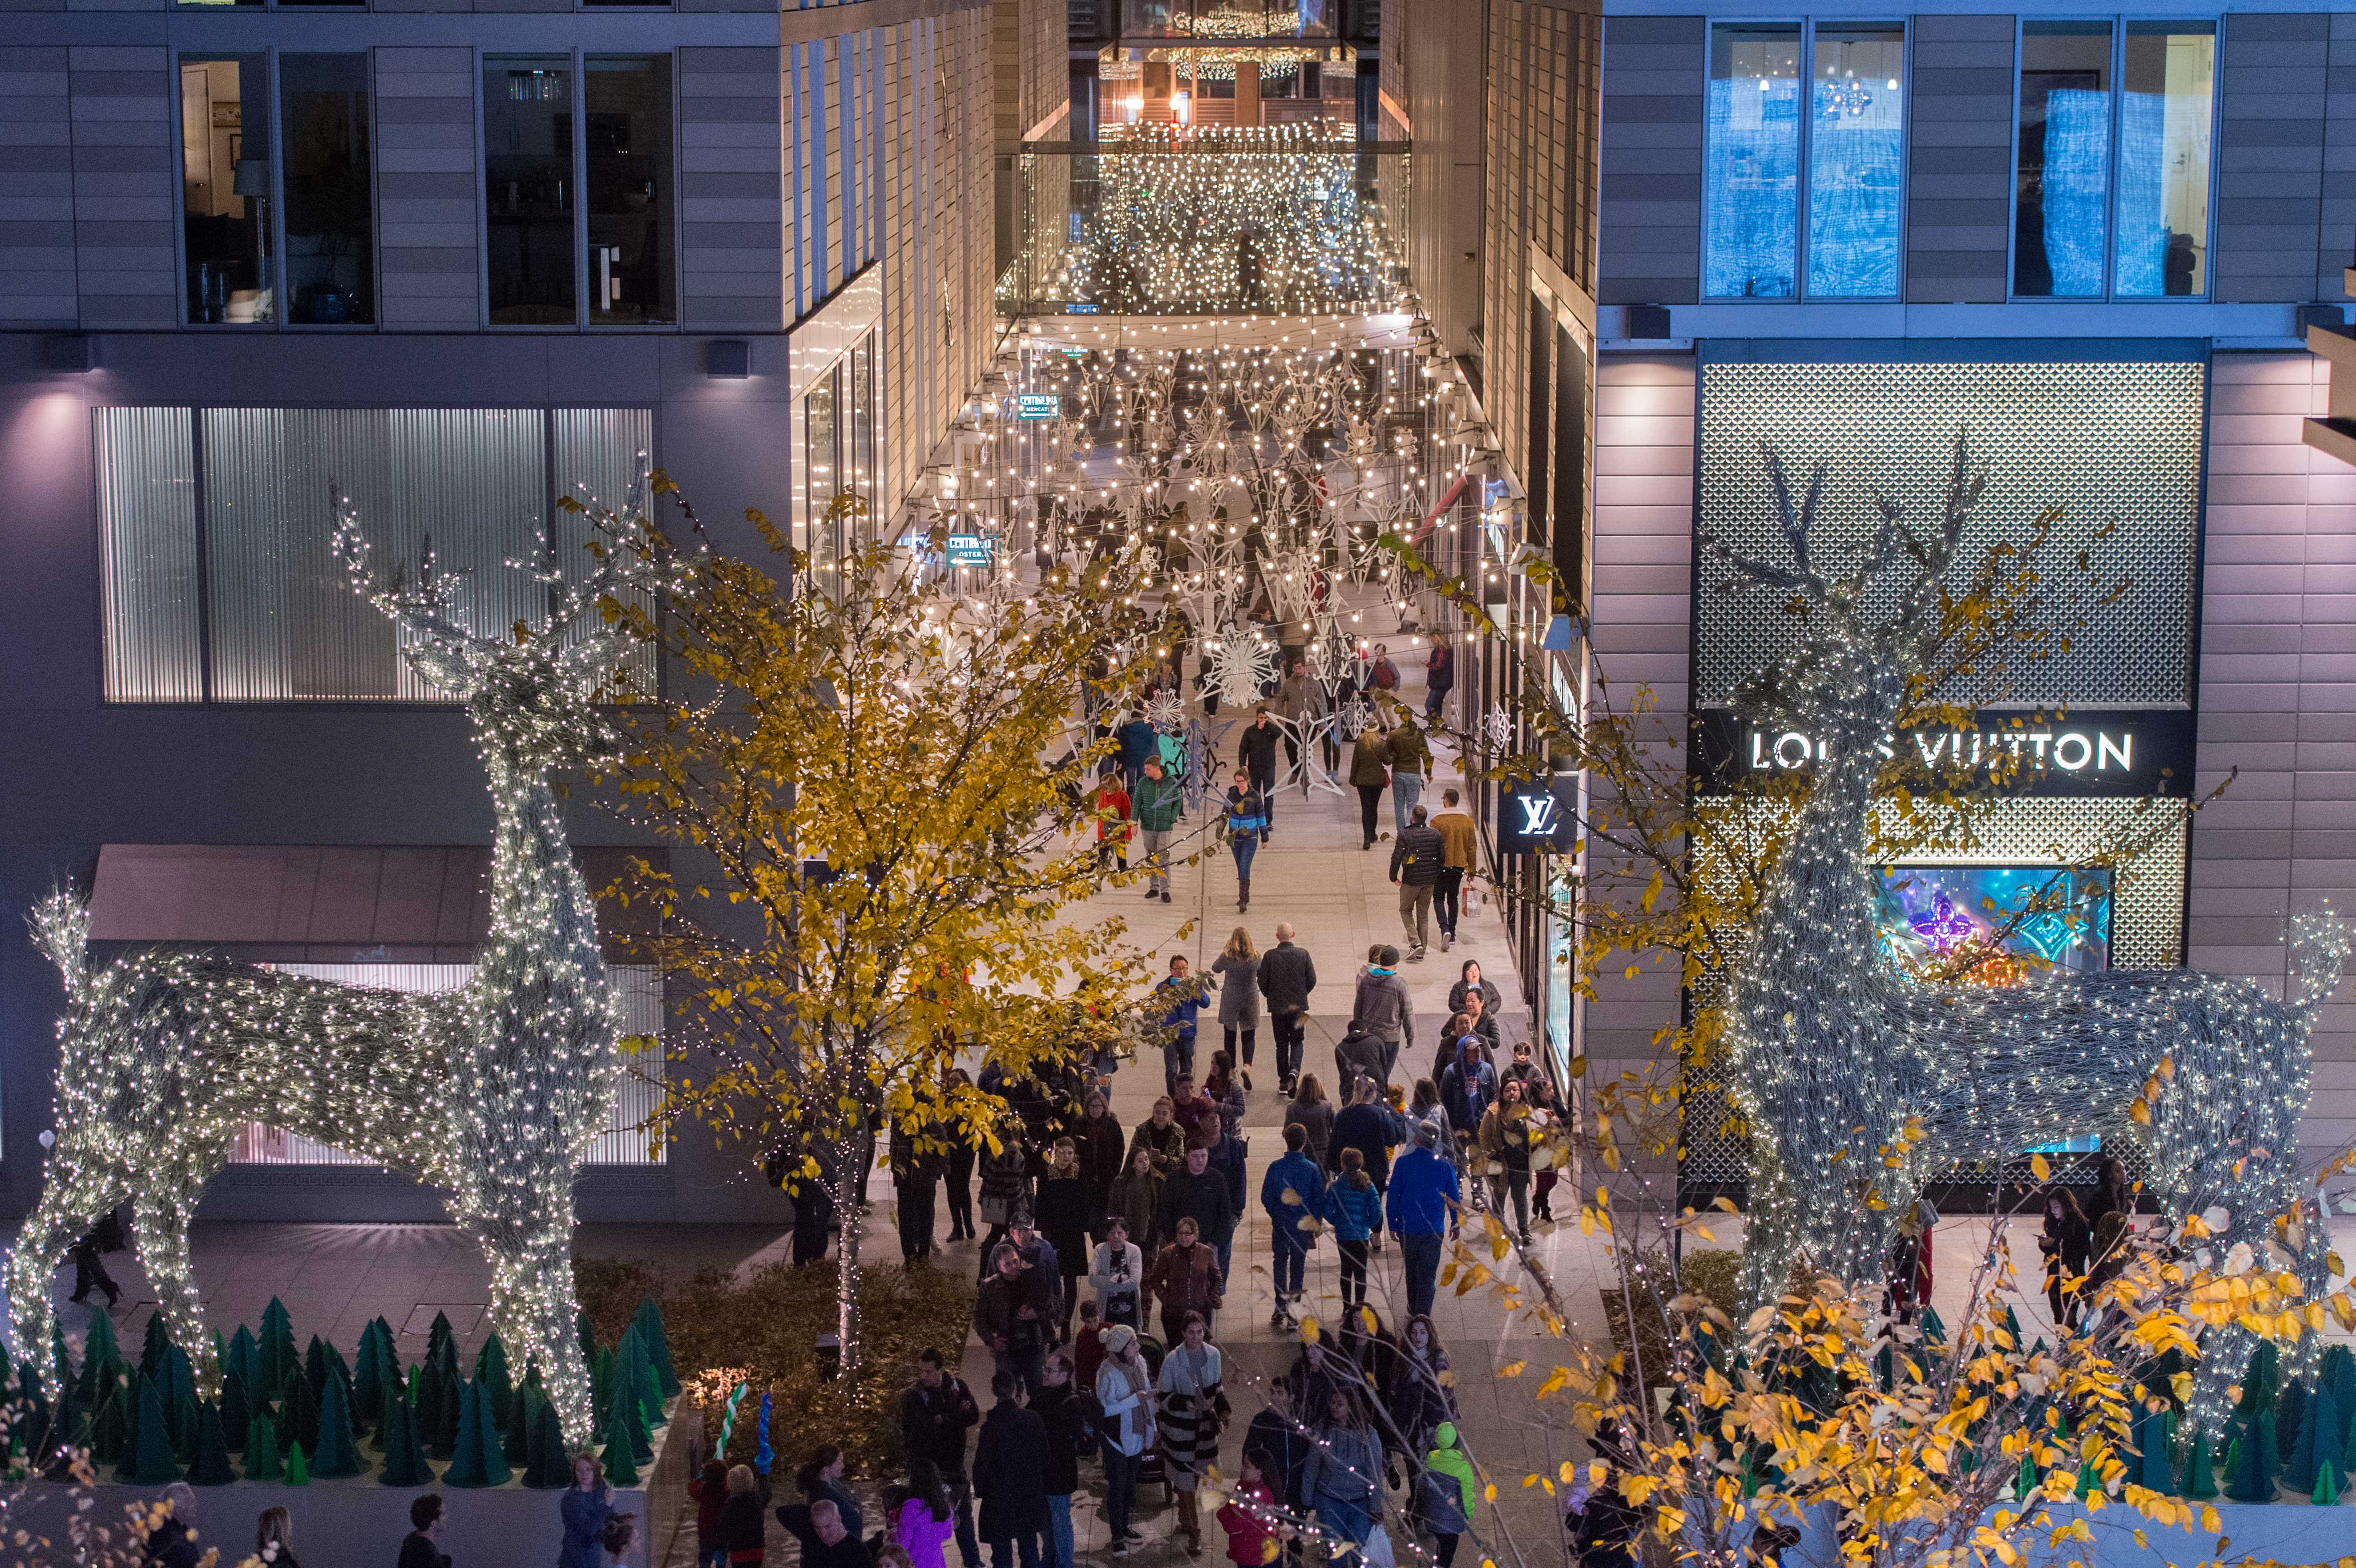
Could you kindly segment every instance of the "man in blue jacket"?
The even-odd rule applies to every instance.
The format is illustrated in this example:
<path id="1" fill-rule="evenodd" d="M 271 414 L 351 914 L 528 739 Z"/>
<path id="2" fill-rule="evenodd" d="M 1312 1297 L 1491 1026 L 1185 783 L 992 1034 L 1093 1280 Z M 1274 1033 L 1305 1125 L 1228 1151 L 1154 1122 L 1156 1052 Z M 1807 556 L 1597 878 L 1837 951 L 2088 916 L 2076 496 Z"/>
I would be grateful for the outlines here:
<path id="1" fill-rule="evenodd" d="M 1137 795 L 1141 770 L 1147 759 L 1159 753 L 1159 731 L 1144 717 L 1141 709 L 1132 708 L 1126 721 L 1114 731 L 1114 739 L 1127 792 L 1133 801 Z"/>
<path id="2" fill-rule="evenodd" d="M 1322 1212 L 1324 1179 L 1315 1161 L 1305 1152 L 1307 1128 L 1298 1122 L 1284 1127 L 1287 1153 L 1273 1162 L 1264 1177 L 1261 1200 L 1270 1218 L 1275 1301 L 1269 1322 L 1271 1328 L 1283 1328 L 1294 1321 L 1291 1307 L 1302 1296 L 1306 1253 L 1314 1235 L 1301 1227 L 1304 1221 Z"/>
<path id="3" fill-rule="evenodd" d="M 1421 1122 L 1415 1125 L 1415 1147 L 1400 1157 L 1393 1167 L 1387 1196 L 1387 1225 L 1398 1240 L 1406 1273 L 1409 1315 L 1429 1314 L 1432 1308 L 1443 1241 L 1461 1197 L 1456 1169 L 1435 1152 L 1440 1130 L 1432 1123 Z"/>
<path id="4" fill-rule="evenodd" d="M 1203 1004 L 1205 987 L 1191 976 L 1189 961 L 1180 955 L 1171 957 L 1168 976 L 1156 986 L 1148 1007 L 1163 1008 L 1155 1021 L 1159 1028 L 1173 1031 L 1162 1046 L 1165 1061 L 1165 1092 L 1175 1099 L 1178 1081 L 1193 1074 L 1199 1012 Z"/>

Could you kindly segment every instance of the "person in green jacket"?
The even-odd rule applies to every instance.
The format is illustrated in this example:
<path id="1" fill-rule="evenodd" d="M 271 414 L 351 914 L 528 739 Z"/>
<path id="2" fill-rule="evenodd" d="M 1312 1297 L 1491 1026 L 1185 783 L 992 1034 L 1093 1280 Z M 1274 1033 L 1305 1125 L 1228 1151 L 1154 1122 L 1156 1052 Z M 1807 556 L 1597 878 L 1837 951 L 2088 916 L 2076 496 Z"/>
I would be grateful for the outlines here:
<path id="1" fill-rule="evenodd" d="M 1183 789 L 1177 780 L 1169 776 L 1159 755 L 1146 759 L 1133 805 L 1135 820 L 1141 834 L 1149 881 L 1146 899 L 1171 902 L 1167 849 L 1169 839 L 1183 807 Z"/>

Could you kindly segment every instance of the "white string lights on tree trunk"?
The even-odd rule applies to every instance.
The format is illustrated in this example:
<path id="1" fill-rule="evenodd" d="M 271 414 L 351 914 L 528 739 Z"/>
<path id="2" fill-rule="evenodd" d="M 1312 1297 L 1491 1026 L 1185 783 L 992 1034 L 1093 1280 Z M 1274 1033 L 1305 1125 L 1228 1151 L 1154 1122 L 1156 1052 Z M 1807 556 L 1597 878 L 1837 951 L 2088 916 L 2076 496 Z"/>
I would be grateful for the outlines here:
<path id="1" fill-rule="evenodd" d="M 2308 1030 L 2351 947 L 2347 931 L 2328 911 L 2291 922 L 2292 984 L 2281 1001 L 2247 981 L 2176 970 L 2049 971 L 2008 986 L 1922 982 L 1889 962 L 1879 939 L 1869 816 L 1875 784 L 1914 677 L 1924 670 L 1949 566 L 1981 486 L 1959 443 L 1943 515 L 1923 539 L 1885 502 L 1879 528 L 1847 571 L 1827 564 L 1814 528 L 1824 474 L 1795 501 L 1779 464 L 1769 458 L 1785 560 L 1748 556 L 1716 539 L 1706 546 L 1741 588 L 1804 605 L 1807 631 L 1800 650 L 1742 693 L 1741 707 L 1759 723 L 1815 737 L 1825 761 L 1766 890 L 1753 934 L 1728 987 L 1730 1089 L 1752 1131 L 1755 1164 L 1743 1272 L 1746 1306 L 1773 1300 L 1801 1260 L 1853 1285 L 1881 1278 L 1896 1231 L 1929 1179 L 1958 1162 L 1991 1162 L 2088 1134 L 2140 1140 L 2151 1151 L 2153 1195 L 2175 1216 L 2224 1210 L 2224 1223 L 2203 1248 L 2266 1247 L 2276 1218 L 2298 1208 L 2297 1124 L 2309 1094 Z M 2196 1380 L 2195 1417 L 2214 1426 L 2250 1350 L 2245 1331 L 2212 1328 Z M 2328 1282 L 2324 1225 L 2307 1222 L 2295 1264 L 2314 1300 Z M 1860 615 L 1869 586 L 1903 580 L 1896 613 L 1877 624 Z"/>
<path id="2" fill-rule="evenodd" d="M 248 1123 L 303 1135 L 445 1191 L 453 1221 L 478 1244 L 491 1266 L 489 1321 L 514 1352 L 536 1361 L 570 1445 L 592 1442 L 591 1389 L 579 1342 L 572 1261 L 575 1177 L 618 1089 L 620 1001 L 603 967 L 594 898 L 574 864 L 551 774 L 595 762 L 615 743 L 595 700 L 637 645 L 597 617 L 597 600 L 620 586 L 610 565 L 581 582 L 540 568 L 555 603 L 545 621 L 510 635 L 478 635 L 453 617 L 456 581 L 434 571 L 430 544 L 413 581 L 375 579 L 355 519 L 339 497 L 335 547 L 353 589 L 399 627 L 406 657 L 423 679 L 465 704 L 495 808 L 488 934 L 461 990 L 428 996 L 334 984 L 204 954 L 139 950 L 98 968 L 87 962 L 88 912 L 69 891 L 53 895 L 34 912 L 35 936 L 65 979 L 54 1136 L 41 1196 L 5 1263 L 10 1314 L 20 1347 L 49 1342 L 52 1277 L 68 1247 L 125 1199 L 134 1205 L 135 1245 L 174 1340 L 191 1358 L 201 1391 L 217 1397 L 221 1372 L 188 1257 L 187 1231 L 198 1196 Z"/>

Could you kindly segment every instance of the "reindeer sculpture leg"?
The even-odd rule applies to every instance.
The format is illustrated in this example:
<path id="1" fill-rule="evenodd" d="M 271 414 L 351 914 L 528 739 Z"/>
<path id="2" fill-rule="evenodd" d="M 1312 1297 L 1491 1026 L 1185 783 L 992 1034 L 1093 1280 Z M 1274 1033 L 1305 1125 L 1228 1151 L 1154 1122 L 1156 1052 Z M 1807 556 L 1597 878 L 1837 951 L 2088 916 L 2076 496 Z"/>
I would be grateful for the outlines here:
<path id="1" fill-rule="evenodd" d="M 504 1342 L 539 1365 L 545 1392 L 555 1406 L 569 1440 L 576 1434 L 596 1434 L 597 1424 L 587 1366 L 578 1339 L 570 1241 L 570 1200 L 564 1223 L 552 1243 L 519 1244 L 483 1232 L 476 1237 L 491 1266 L 490 1319 Z"/>
<path id="2" fill-rule="evenodd" d="M 219 1398 L 220 1372 L 211 1335 L 207 1331 L 200 1296 L 195 1279 L 188 1239 L 193 1214 L 206 1178 L 202 1173 L 183 1170 L 153 1172 L 133 1194 L 134 1251 L 154 1289 L 171 1339 L 190 1357 L 197 1388 L 205 1398 Z"/>
<path id="3" fill-rule="evenodd" d="M 57 1320 L 52 1296 L 56 1274 L 70 1248 L 132 1194 L 127 1179 L 114 1184 L 80 1186 L 52 1181 L 46 1184 L 38 1203 L 24 1222 L 4 1268 L 11 1327 L 20 1357 L 46 1371 L 48 1360 L 42 1349 L 48 1342 Z"/>

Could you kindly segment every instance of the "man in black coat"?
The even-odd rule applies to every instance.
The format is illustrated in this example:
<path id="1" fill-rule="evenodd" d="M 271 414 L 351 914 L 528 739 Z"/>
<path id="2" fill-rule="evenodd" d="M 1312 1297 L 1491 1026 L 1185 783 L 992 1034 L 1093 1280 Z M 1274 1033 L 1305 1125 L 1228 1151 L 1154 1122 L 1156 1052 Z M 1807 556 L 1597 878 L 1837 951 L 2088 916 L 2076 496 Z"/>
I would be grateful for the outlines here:
<path id="1" fill-rule="evenodd" d="M 1094 1396 L 1082 1393 L 1073 1384 L 1074 1366 L 1068 1352 L 1058 1350 L 1045 1360 L 1045 1383 L 1030 1403 L 1031 1412 L 1043 1421 L 1047 1439 L 1044 1483 L 1048 1510 L 1048 1549 L 1043 1552 L 1049 1568 L 1071 1568 L 1074 1551 L 1071 1503 L 1079 1485 L 1077 1460 L 1082 1452 L 1094 1449 Z"/>
<path id="2" fill-rule="evenodd" d="M 1247 773 L 1249 785 L 1264 798 L 1268 818 L 1272 827 L 1274 796 L 1276 792 L 1276 754 L 1282 733 L 1264 703 L 1258 706 L 1252 722 L 1243 730 L 1237 742 L 1238 766 Z"/>
<path id="3" fill-rule="evenodd" d="M 1038 1270 L 1025 1265 L 1019 1249 L 1010 1242 L 1001 1242 L 993 1255 L 991 1270 L 978 1293 L 974 1311 L 974 1331 L 993 1352 L 997 1372 L 1018 1377 L 1025 1388 L 1036 1388 L 1043 1381 L 1044 1358 L 1055 1323 L 1055 1285 Z"/>
<path id="4" fill-rule="evenodd" d="M 966 1452 L 967 1432 L 980 1421 L 980 1413 L 970 1391 L 957 1375 L 946 1371 L 944 1356 L 937 1349 L 928 1348 L 920 1352 L 916 1383 L 903 1394 L 899 1411 L 905 1456 L 931 1460 L 953 1496 L 955 1513 L 955 1535 L 963 1568 L 980 1568 L 980 1551 L 976 1531 Z"/>
<path id="5" fill-rule="evenodd" d="M 1010 1373 L 999 1372 L 992 1379 L 994 1405 L 982 1423 L 974 1461 L 974 1486 L 981 1499 L 980 1531 L 991 1550 L 992 1568 L 1014 1568 L 1018 1555 L 1021 1568 L 1041 1568 L 1041 1534 L 1050 1524 L 1045 1478 L 1049 1443 L 1044 1420 L 1026 1407 L 1021 1386 Z"/>
<path id="6" fill-rule="evenodd" d="M 1294 1420 L 1296 1379 L 1329 1397 L 1335 1381 L 1321 1369 L 1304 1374 L 1298 1363 L 1290 1375 L 1267 1382 L 1263 1394 L 1265 1407 L 1253 1416 L 1243 1440 L 1242 1454 L 1256 1462 L 1279 1505 L 1290 1513 L 1304 1512 L 1302 1488 L 1312 1441 Z"/>
<path id="7" fill-rule="evenodd" d="M 1225 1173 L 1210 1169 L 1210 1148 L 1198 1143 L 1189 1148 L 1185 1163 L 1164 1180 L 1155 1230 L 1157 1246 L 1168 1245 L 1175 1240 L 1177 1221 L 1183 1217 L 1195 1219 L 1202 1241 L 1222 1253 L 1223 1274 L 1237 1220 Z"/>
<path id="8" fill-rule="evenodd" d="M 1395 1123 L 1387 1110 L 1377 1103 L 1378 1093 L 1376 1079 L 1359 1076 L 1351 1104 L 1336 1116 L 1329 1147 L 1337 1169 L 1342 1150 L 1352 1147 L 1360 1149 L 1366 1171 L 1379 1190 L 1387 1190 L 1389 1173 L 1388 1149 Z"/>
<path id="9" fill-rule="evenodd" d="M 1317 983 L 1312 955 L 1294 943 L 1295 929 L 1288 923 L 1276 926 L 1277 945 L 1263 954 L 1257 982 L 1269 1009 L 1281 1093 L 1289 1096 L 1296 1092 L 1303 1045 L 1303 1025 L 1311 994 Z"/>

